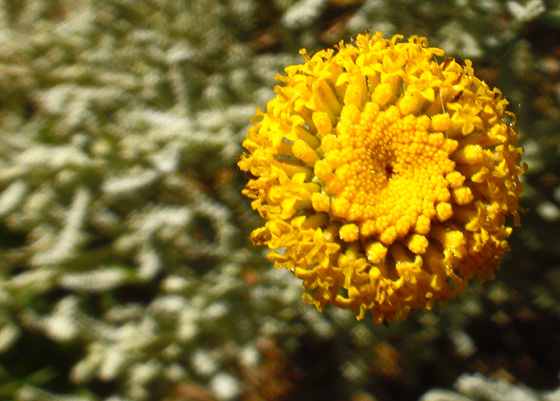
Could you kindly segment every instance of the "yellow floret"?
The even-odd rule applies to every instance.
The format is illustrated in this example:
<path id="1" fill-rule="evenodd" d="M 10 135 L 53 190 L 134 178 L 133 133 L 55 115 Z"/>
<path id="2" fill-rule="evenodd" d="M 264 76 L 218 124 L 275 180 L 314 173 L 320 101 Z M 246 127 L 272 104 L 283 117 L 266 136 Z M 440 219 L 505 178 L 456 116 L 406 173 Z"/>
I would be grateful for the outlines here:
<path id="1" fill-rule="evenodd" d="M 340 229 L 339 234 L 341 239 L 346 242 L 352 242 L 358 240 L 359 236 L 359 231 L 358 227 L 354 224 L 344 224 Z"/>
<path id="2" fill-rule="evenodd" d="M 315 126 L 319 135 L 323 136 L 330 133 L 332 129 L 332 124 L 328 114 L 325 112 L 319 112 L 321 111 L 312 113 L 312 119 Z"/>
<path id="3" fill-rule="evenodd" d="M 292 150 L 295 157 L 309 164 L 312 164 L 318 160 L 318 157 L 314 150 L 310 147 L 308 143 L 303 140 L 296 140 L 292 147 Z"/>
<path id="4" fill-rule="evenodd" d="M 390 101 L 394 94 L 390 85 L 388 84 L 379 84 L 375 89 L 372 96 L 373 101 L 377 104 L 381 106 L 384 106 Z"/>
<path id="5" fill-rule="evenodd" d="M 330 209 L 330 199 L 328 195 L 321 193 L 316 192 L 311 195 L 311 199 L 313 207 L 316 211 L 321 212 L 328 212 Z"/>

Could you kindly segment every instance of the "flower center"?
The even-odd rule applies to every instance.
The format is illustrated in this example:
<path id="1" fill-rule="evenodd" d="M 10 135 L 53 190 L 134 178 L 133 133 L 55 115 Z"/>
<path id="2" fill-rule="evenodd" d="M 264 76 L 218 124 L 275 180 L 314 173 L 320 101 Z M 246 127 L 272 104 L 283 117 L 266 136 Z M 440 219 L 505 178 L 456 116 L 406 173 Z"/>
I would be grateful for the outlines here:
<path id="1" fill-rule="evenodd" d="M 438 204 L 444 205 L 451 197 L 446 175 L 454 171 L 455 163 L 448 157 L 457 149 L 457 142 L 447 138 L 440 132 L 433 132 L 430 118 L 426 116 L 402 115 L 397 107 L 391 106 L 382 111 L 376 103 L 367 103 L 362 112 L 355 106 L 345 105 L 336 129 L 336 134 L 323 137 L 321 144 L 325 156 L 318 169 L 319 177 L 325 179 L 326 191 L 331 200 L 331 214 L 343 222 L 356 224 L 361 238 L 377 236 L 381 242 L 388 245 L 412 231 L 425 235 L 430 229 L 430 222 L 438 213 Z M 325 162 L 332 173 L 322 177 L 320 172 L 325 170 Z M 447 207 L 440 205 L 439 210 Z"/>

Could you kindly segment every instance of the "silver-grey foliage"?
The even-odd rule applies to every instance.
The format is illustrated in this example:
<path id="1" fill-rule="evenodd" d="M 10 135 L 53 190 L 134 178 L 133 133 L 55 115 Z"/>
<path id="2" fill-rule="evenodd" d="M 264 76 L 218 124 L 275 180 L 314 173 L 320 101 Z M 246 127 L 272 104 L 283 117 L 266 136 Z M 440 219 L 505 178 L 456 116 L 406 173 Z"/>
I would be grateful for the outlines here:
<path id="1" fill-rule="evenodd" d="M 491 380 L 479 374 L 473 375 L 464 375 L 459 377 L 455 385 L 457 392 L 438 390 L 433 390 L 421 397 L 420 401 L 556 401 L 560 400 L 560 389 L 549 392 L 537 392 L 522 384 L 514 384 L 504 380 Z"/>

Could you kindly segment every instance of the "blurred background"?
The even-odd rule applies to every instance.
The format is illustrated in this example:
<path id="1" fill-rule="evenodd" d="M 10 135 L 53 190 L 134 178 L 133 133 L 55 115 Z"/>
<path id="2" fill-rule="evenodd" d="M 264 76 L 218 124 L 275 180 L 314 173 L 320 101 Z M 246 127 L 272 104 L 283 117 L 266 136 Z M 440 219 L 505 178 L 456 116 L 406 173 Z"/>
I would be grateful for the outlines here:
<path id="1" fill-rule="evenodd" d="M 0 400 L 49 401 L 191 401 L 402 401 L 510 401 L 560 401 L 560 0 L 550 0 L 0 0 Z M 274 76 L 287 65 L 304 62 L 298 52 L 303 46 L 311 53 L 367 30 L 421 35 L 459 60 L 472 58 L 477 76 L 503 91 L 516 115 L 528 169 L 522 205 L 530 209 L 511 238 L 511 248 L 493 282 L 473 282 L 457 300 L 428 313 L 412 312 L 406 321 L 377 326 L 370 321 L 357 322 L 352 312 L 329 308 L 322 315 L 301 300 L 302 284 L 287 271 L 278 270 L 249 242 L 248 233 L 262 222 L 240 193 L 246 179 L 235 166 L 251 116 L 273 96 Z"/>

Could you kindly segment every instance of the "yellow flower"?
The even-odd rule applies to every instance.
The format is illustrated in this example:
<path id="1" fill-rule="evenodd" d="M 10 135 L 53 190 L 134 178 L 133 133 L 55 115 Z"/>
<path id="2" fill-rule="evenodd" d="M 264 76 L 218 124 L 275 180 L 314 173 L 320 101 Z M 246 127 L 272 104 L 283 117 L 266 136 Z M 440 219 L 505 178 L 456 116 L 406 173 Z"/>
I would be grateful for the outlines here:
<path id="1" fill-rule="evenodd" d="M 472 277 L 491 278 L 502 254 L 507 251 L 512 222 L 519 226 L 518 199 L 523 189 L 518 177 L 526 170 L 520 164 L 522 148 L 516 146 L 515 116 L 506 109 L 508 104 L 500 91 L 475 77 L 471 61 L 466 59 L 464 68 L 451 58 L 437 62 L 444 50 L 429 47 L 426 38 L 411 36 L 406 43 L 399 34 L 388 40 L 379 33 L 358 35 L 354 44 L 340 43 L 336 48 L 318 52 L 310 58 L 303 49 L 304 64 L 286 67 L 286 76 L 276 76 L 284 85 L 275 87 L 276 97 L 268 103 L 266 112 L 257 111 L 256 121 L 242 145 L 249 151 L 240 158 L 239 167 L 253 177 L 243 191 L 266 223 L 250 235 L 254 243 L 275 250 L 268 255 L 276 267 L 287 268 L 302 280 L 306 292 L 304 299 L 322 311 L 327 303 L 350 309 L 361 319 L 370 310 L 375 323 L 404 318 L 411 309 L 431 309 L 436 299 L 445 302 L 457 296 Z"/>

